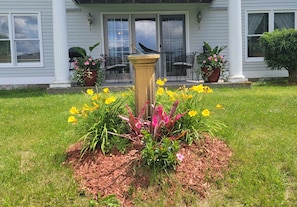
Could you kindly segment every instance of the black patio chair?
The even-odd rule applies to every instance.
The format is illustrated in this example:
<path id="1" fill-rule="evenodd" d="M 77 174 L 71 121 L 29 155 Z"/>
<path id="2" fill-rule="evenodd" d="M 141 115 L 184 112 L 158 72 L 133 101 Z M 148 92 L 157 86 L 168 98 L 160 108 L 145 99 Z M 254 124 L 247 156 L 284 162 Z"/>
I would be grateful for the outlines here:
<path id="1" fill-rule="evenodd" d="M 108 74 L 113 75 L 114 75 L 114 81 L 117 82 L 122 81 L 123 76 L 126 72 L 127 69 L 129 65 L 128 61 L 123 60 L 122 58 L 113 56 L 109 56 L 105 55 L 104 58 L 104 68 L 106 75 L 107 78 Z M 129 79 L 130 81 L 130 76 Z"/>
<path id="2" fill-rule="evenodd" d="M 173 63 L 173 66 L 176 67 L 176 78 L 178 81 L 178 77 L 179 73 L 178 72 L 185 75 L 186 77 L 187 71 L 185 70 L 190 69 L 194 70 L 194 67 L 193 69 L 196 53 L 197 52 L 191 52 L 191 53 L 180 55 L 176 57 Z M 193 71 L 191 72 L 193 73 Z M 193 76 L 193 74 L 191 75 Z"/>
<path id="3" fill-rule="evenodd" d="M 76 58 L 82 58 L 86 56 L 86 50 L 84 48 L 78 47 L 71 47 L 69 50 L 69 70 L 74 70 L 73 66 L 72 68 L 72 63 L 74 62 Z"/>

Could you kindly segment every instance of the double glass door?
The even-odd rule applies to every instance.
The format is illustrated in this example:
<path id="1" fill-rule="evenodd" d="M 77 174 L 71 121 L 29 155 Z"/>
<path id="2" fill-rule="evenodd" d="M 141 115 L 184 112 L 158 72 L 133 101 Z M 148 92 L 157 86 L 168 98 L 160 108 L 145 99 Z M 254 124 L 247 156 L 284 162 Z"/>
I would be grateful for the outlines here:
<path id="1" fill-rule="evenodd" d="M 170 79 L 170 76 L 183 76 L 186 74 L 178 74 L 176 71 L 177 69 L 173 67 L 173 63 L 176 57 L 183 55 L 186 51 L 185 44 L 185 15 L 162 15 L 150 14 L 118 15 L 105 15 L 104 17 L 105 53 L 109 56 L 114 56 L 126 61 L 127 55 L 134 53 L 160 53 L 160 58 L 156 70 L 156 77 L 166 77 Z M 129 71 L 133 73 L 130 69 Z"/>

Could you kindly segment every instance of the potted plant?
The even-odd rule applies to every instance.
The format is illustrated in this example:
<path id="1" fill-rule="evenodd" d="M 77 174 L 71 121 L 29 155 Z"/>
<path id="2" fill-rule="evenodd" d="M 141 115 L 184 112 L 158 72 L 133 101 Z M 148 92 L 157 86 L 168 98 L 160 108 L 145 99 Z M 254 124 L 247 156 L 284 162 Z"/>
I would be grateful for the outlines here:
<path id="1" fill-rule="evenodd" d="M 74 62 L 74 73 L 72 79 L 76 84 L 83 86 L 89 86 L 100 85 L 102 84 L 104 75 L 103 76 L 102 62 L 104 61 L 103 58 L 92 58 L 91 53 L 95 47 L 96 48 L 99 44 L 100 43 L 96 43 L 96 44 L 90 47 L 89 46 L 90 54 L 91 55 L 85 55 L 85 53 L 78 48 L 77 51 L 79 53 L 83 56 L 82 57 L 78 57 Z"/>
<path id="2" fill-rule="evenodd" d="M 225 57 L 219 53 L 227 47 L 227 46 L 218 47 L 218 46 L 211 48 L 211 46 L 206 42 L 204 42 L 204 46 L 205 50 L 204 52 L 197 56 L 197 61 L 200 66 L 200 71 L 204 82 L 217 82 L 219 79 L 221 73 L 223 72 L 225 64 L 227 61 L 223 58 Z"/>

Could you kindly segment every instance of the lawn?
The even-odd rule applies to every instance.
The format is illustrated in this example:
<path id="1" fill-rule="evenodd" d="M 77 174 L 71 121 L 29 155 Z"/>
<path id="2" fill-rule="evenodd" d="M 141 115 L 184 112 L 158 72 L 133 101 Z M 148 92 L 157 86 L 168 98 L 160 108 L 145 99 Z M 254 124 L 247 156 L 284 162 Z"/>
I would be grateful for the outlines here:
<path id="1" fill-rule="evenodd" d="M 228 127 L 222 132 L 218 136 L 226 142 L 233 152 L 233 156 L 229 171 L 225 175 L 224 179 L 216 182 L 211 191 L 208 198 L 204 200 L 194 199 L 193 206 L 297 206 L 297 135 L 296 131 L 297 115 L 297 86 L 265 84 L 253 84 L 251 89 L 218 88 L 206 98 L 207 103 L 215 105 L 220 102 L 225 108 L 224 113 L 216 114 L 219 120 L 223 121 Z M 70 126 L 67 122 L 70 107 L 74 105 L 81 105 L 84 101 L 84 97 L 80 94 L 49 95 L 42 89 L 0 91 L 0 206 L 72 206 L 89 206 L 89 199 L 78 188 L 72 176 L 72 171 L 63 164 L 67 147 L 77 141 Z M 150 206 L 149 201 L 142 206 Z"/>

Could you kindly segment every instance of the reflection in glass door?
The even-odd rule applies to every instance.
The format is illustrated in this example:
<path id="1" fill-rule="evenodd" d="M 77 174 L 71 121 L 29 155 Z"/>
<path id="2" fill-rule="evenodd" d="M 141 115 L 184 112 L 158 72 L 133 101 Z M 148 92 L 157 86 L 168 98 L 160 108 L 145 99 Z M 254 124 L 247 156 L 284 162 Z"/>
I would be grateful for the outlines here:
<path id="1" fill-rule="evenodd" d="M 161 49 L 162 53 L 166 54 L 166 76 L 184 76 L 186 75 L 186 71 L 181 71 L 176 68 L 172 66 L 173 62 L 180 57 L 185 55 L 186 50 L 185 43 L 185 16 L 183 15 L 162 15 L 161 17 L 160 15 L 161 27 L 161 39 L 160 37 L 161 45 Z"/>
<path id="2" fill-rule="evenodd" d="M 156 40 L 156 19 L 154 18 L 137 18 L 137 16 L 134 20 L 135 24 L 135 38 L 136 48 L 145 53 L 145 51 L 140 47 L 139 43 L 150 49 L 157 51 Z"/>
<path id="3" fill-rule="evenodd" d="M 128 61 L 127 57 L 130 53 L 130 36 L 128 16 L 124 15 L 122 16 L 105 16 L 104 24 L 104 28 L 106 28 L 105 33 L 105 58 L 106 74 L 105 81 L 113 80 L 117 82 L 122 81 L 131 81 L 130 70 Z"/>
<path id="4" fill-rule="evenodd" d="M 157 45 L 157 34 L 156 19 L 155 15 L 133 15 L 132 22 L 133 34 L 135 34 L 135 37 L 133 37 L 133 43 L 137 49 L 137 50 L 142 52 L 143 53 L 147 53 L 156 52 L 156 54 L 158 50 Z M 160 73 L 159 68 L 158 66 L 156 69 L 156 76 L 160 78 Z"/>
<path id="5" fill-rule="evenodd" d="M 106 55 L 117 57 L 122 57 L 129 54 L 129 25 L 128 18 L 126 17 L 107 17 L 105 22 L 107 30 L 105 31 L 105 35 L 107 38 L 107 42 L 105 50 L 108 54 Z"/>

